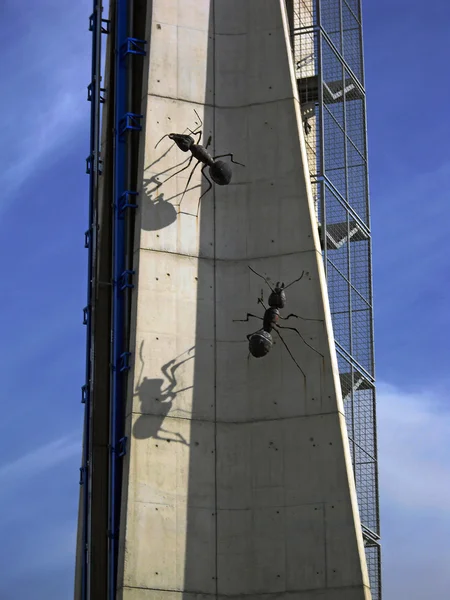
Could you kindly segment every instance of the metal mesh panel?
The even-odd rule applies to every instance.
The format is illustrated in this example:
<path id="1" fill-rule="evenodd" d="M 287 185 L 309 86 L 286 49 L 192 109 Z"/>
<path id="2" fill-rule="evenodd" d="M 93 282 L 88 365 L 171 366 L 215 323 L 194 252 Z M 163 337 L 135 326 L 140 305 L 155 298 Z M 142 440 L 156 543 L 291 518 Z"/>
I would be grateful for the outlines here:
<path id="1" fill-rule="evenodd" d="M 381 586 L 375 585 L 374 586 L 373 582 L 381 582 L 380 569 L 381 558 L 380 555 L 380 548 L 376 546 L 371 547 L 366 547 L 366 557 L 369 576 L 372 586 L 371 590 L 372 594 L 372 600 L 381 600 Z"/>
<path id="2" fill-rule="evenodd" d="M 361 42 L 360 38 L 361 34 L 361 26 L 348 6 L 343 1 L 342 6 L 342 52 L 344 59 L 358 79 L 362 82 L 362 61 Z"/>
<path id="3" fill-rule="evenodd" d="M 381 600 L 377 455 L 376 439 L 371 266 L 371 248 L 369 212 L 365 99 L 363 76 L 361 11 L 360 0 L 293 0 L 294 13 L 291 17 L 293 50 L 311 178 L 324 260 L 346 419 L 373 600 Z"/>

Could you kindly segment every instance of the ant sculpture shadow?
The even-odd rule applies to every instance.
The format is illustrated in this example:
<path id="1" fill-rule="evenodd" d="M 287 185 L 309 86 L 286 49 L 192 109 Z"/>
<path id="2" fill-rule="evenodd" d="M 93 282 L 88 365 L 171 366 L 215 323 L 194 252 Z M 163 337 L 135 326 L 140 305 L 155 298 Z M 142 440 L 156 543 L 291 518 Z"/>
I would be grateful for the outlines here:
<path id="1" fill-rule="evenodd" d="M 165 228 L 177 220 L 177 212 L 173 205 L 169 201 L 164 198 L 164 194 L 161 193 L 154 198 L 150 193 L 148 196 L 148 203 L 146 207 L 145 215 L 142 219 L 142 226 L 145 231 L 156 231 Z"/>
<path id="2" fill-rule="evenodd" d="M 250 317 L 263 320 L 263 327 L 252 334 L 246 335 L 249 342 L 249 353 L 256 358 L 260 358 L 266 356 L 273 346 L 272 331 L 276 332 L 292 359 L 306 379 L 305 373 L 294 357 L 281 334 L 279 329 L 291 330 L 296 332 L 304 343 L 307 346 L 323 358 L 323 355 L 310 345 L 296 328 L 279 325 L 278 321 L 281 319 L 286 321 L 291 318 L 301 319 L 307 321 L 313 321 L 322 322 L 322 319 L 312 319 L 298 316 L 298 315 L 291 313 L 284 317 L 280 315 L 280 309 L 284 309 L 286 302 L 286 297 L 285 290 L 295 283 L 301 280 L 304 274 L 304 270 L 300 277 L 291 282 L 286 287 L 284 283 L 277 282 L 274 289 L 270 284 L 267 278 L 259 274 L 249 266 L 251 271 L 266 282 L 271 292 L 268 300 L 269 308 L 266 307 L 263 300 L 263 290 L 261 290 L 261 295 L 258 299 L 258 304 L 262 305 L 265 311 L 263 318 L 248 312 L 246 318 L 233 320 L 235 322 L 248 322 Z"/>
<path id="3" fill-rule="evenodd" d="M 183 364 L 192 359 L 193 355 L 186 358 L 178 362 L 177 361 L 184 353 L 190 354 L 194 347 L 163 365 L 161 369 L 166 381 L 168 381 L 167 387 L 163 388 L 165 382 L 163 378 L 150 378 L 144 377 L 137 386 L 136 392 L 141 402 L 141 409 L 145 411 L 145 415 L 141 415 L 134 425 L 133 432 L 134 436 L 140 439 L 151 438 L 169 441 L 174 441 L 185 445 L 189 445 L 183 435 L 177 432 L 172 432 L 162 427 L 163 422 L 172 407 L 174 399 L 178 393 L 193 388 L 190 386 L 176 390 L 177 382 L 175 375 L 176 370 Z M 140 356 L 142 364 L 140 378 L 141 380 L 144 363 L 142 356 L 143 341 L 140 348 Z M 160 437 L 160 431 L 175 437 Z M 149 414 L 153 415 L 151 419 L 144 417 Z"/>
<path id="4" fill-rule="evenodd" d="M 189 127 L 188 130 L 192 135 L 173 133 L 164 135 L 156 144 L 155 149 L 164 138 L 167 137 L 175 142 L 179 149 L 184 152 L 191 152 L 191 156 L 186 166 L 180 169 L 168 177 L 164 183 L 188 168 L 194 158 L 198 161 L 190 173 L 185 189 L 178 205 L 180 207 L 194 172 L 199 164 L 203 164 L 201 171 L 203 176 L 208 182 L 209 186 L 200 196 L 198 203 L 196 216 L 198 216 L 201 199 L 212 187 L 212 183 L 205 173 L 205 169 L 209 167 L 209 174 L 213 182 L 219 185 L 227 185 L 231 182 L 232 176 L 232 171 L 230 165 L 218 158 L 230 157 L 231 162 L 245 167 L 245 165 L 234 160 L 234 155 L 230 153 L 219 155 L 213 157 L 207 150 L 211 142 L 211 137 L 210 135 L 205 146 L 200 144 L 202 133 L 201 129 L 192 131 Z M 203 122 L 195 109 L 194 111 L 200 122 L 199 128 L 202 128 Z M 197 141 L 191 136 L 198 136 Z"/>

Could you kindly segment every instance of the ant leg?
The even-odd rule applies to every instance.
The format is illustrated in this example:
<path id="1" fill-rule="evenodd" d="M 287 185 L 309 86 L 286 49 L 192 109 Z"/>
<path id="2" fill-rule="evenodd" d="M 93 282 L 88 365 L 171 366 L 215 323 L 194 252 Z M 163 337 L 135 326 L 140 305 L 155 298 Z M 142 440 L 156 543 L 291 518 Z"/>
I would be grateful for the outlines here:
<path id="1" fill-rule="evenodd" d="M 200 127 L 202 127 L 203 123 L 203 122 L 201 118 L 195 109 L 194 110 L 194 111 L 196 115 L 200 122 Z"/>
<path id="2" fill-rule="evenodd" d="M 168 181 L 173 177 L 177 175 L 188 168 L 190 165 L 194 157 L 192 155 L 189 160 L 187 165 L 178 171 L 169 176 L 168 178 L 163 181 L 160 185 L 162 185 Z"/>
<path id="3" fill-rule="evenodd" d="M 283 289 L 286 289 L 295 283 L 301 280 L 306 272 L 303 271 L 300 277 L 296 279 L 286 286 L 283 286 Z"/>
<path id="4" fill-rule="evenodd" d="M 283 329 L 288 329 L 297 332 L 300 337 L 305 344 L 306 345 L 318 354 L 323 358 L 324 358 L 323 354 L 322 354 L 307 342 L 297 329 L 292 327 L 284 327 L 277 325 L 276 327 Z"/>
<path id="5" fill-rule="evenodd" d="M 263 306 L 264 310 L 267 310 L 267 308 L 264 303 L 262 298 L 258 298 L 258 301 L 257 302 Z"/>
<path id="6" fill-rule="evenodd" d="M 198 216 L 200 204 L 202 198 L 212 187 L 212 183 L 206 175 L 205 172 L 204 172 L 208 165 L 206 163 L 201 170 L 203 177 L 208 181 L 209 185 L 209 187 L 203 192 L 199 198 L 197 210 L 197 218 Z"/>
<path id="7" fill-rule="evenodd" d="M 279 318 L 283 320 L 287 320 L 292 317 L 294 317 L 303 320 L 308 321 L 323 322 L 323 319 L 319 319 L 307 318 L 299 316 L 295 314 L 292 313 L 283 318 L 280 314 Z"/>
<path id="8" fill-rule="evenodd" d="M 200 142 L 202 135 L 202 131 L 192 131 L 189 127 L 188 130 L 192 135 L 198 135 L 199 137 L 196 143 L 198 145 Z"/>
<path id="9" fill-rule="evenodd" d="M 274 291 L 272 287 L 268 281 L 266 277 L 263 276 L 258 273 L 253 269 L 249 266 L 247 267 L 255 274 L 264 280 L 269 287 L 272 293 Z"/>
<path id="10" fill-rule="evenodd" d="M 212 138 L 211 134 L 208 139 L 206 144 L 205 149 L 207 149 L 211 143 L 212 139 Z"/>
<path id="11" fill-rule="evenodd" d="M 232 163 L 237 164 L 244 167 L 246 166 L 240 162 L 234 161 L 234 157 L 232 153 L 226 153 L 228 154 L 219 155 L 214 157 L 214 160 L 224 157 L 231 157 L 231 159 L 230 159 Z"/>
<path id="12" fill-rule="evenodd" d="M 180 207 L 185 194 L 187 190 L 191 179 L 195 170 L 200 163 L 200 161 L 198 161 L 192 170 L 187 182 L 185 189 L 183 193 L 180 201 L 178 205 Z"/>
<path id="13" fill-rule="evenodd" d="M 233 320 L 233 322 L 247 322 L 249 321 L 249 317 L 257 318 L 258 319 L 263 320 L 263 318 L 259 316 L 249 313 L 247 313 L 246 319 L 243 319 Z"/>
<path id="14" fill-rule="evenodd" d="M 283 338 L 278 330 L 279 329 L 274 329 L 277 333 L 286 349 L 294 362 L 297 366 L 303 375 L 306 382 L 306 376 L 303 370 L 299 364 L 297 362 L 292 354 Z"/>

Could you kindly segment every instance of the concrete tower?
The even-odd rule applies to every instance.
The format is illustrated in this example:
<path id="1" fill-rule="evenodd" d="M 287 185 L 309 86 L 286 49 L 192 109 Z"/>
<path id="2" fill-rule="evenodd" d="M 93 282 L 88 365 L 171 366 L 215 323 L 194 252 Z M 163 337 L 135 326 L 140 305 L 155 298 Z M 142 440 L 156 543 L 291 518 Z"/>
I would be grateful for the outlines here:
<path id="1" fill-rule="evenodd" d="M 82 392 L 86 408 L 75 600 L 192 600 L 222 597 L 313 600 L 369 600 L 371 596 L 333 330 L 321 243 L 320 201 L 313 192 L 309 173 L 318 169 L 305 143 L 307 107 L 302 105 L 290 39 L 294 13 L 284 0 L 115 0 L 109 19 L 102 18 L 102 3 L 95 0 L 91 26 L 95 45 L 91 88 L 93 142 L 88 163 L 91 185 L 91 211 L 87 237 L 90 271 L 85 321 L 88 327 L 87 380 Z M 189 134 L 207 144 L 212 156 L 233 154 L 222 158 L 233 170 L 229 185 L 209 185 L 199 166 L 190 177 L 195 160 L 184 171 L 191 153 L 183 153 L 166 134 Z M 250 357 L 247 335 L 259 330 L 271 290 L 277 282 L 292 283 L 286 291 L 287 303 L 280 315 L 295 314 L 271 334 L 275 344 L 264 358 Z M 100 84 L 101 37 L 108 36 L 106 72 Z M 310 106 L 312 135 L 318 139 L 315 108 Z"/>

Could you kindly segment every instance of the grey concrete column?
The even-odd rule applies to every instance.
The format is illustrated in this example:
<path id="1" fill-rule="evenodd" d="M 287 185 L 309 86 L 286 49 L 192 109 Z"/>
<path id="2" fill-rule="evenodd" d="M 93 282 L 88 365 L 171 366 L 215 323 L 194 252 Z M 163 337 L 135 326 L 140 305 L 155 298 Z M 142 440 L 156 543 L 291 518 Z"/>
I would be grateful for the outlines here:
<path id="1" fill-rule="evenodd" d="M 305 600 L 369 600 L 370 593 L 350 458 L 324 273 L 309 177 L 301 114 L 290 48 L 284 0 L 153 0 L 148 10 L 148 83 L 143 104 L 145 123 L 141 152 L 141 182 L 135 253 L 136 284 L 132 318 L 133 373 L 130 379 L 126 433 L 130 440 L 124 466 L 119 585 L 122 600 L 165 600 L 210 597 L 282 598 Z M 211 136 L 211 154 L 232 153 L 245 167 L 232 164 L 233 177 L 229 186 L 214 186 L 202 199 L 197 217 L 199 195 L 208 188 L 198 166 L 180 206 L 191 168 L 169 179 L 189 158 L 167 137 L 154 149 L 162 135 L 199 129 L 195 108 L 202 120 L 202 144 Z M 294 359 L 275 332 L 273 349 L 262 359 L 249 358 L 247 335 L 262 327 L 259 319 L 235 323 L 249 312 L 262 316 L 265 310 L 256 302 L 262 293 L 267 306 L 270 287 L 248 269 L 249 265 L 275 282 L 289 283 L 305 272 L 302 279 L 287 289 L 287 306 L 282 313 L 299 315 L 282 324 L 299 330 L 280 331 Z"/>

